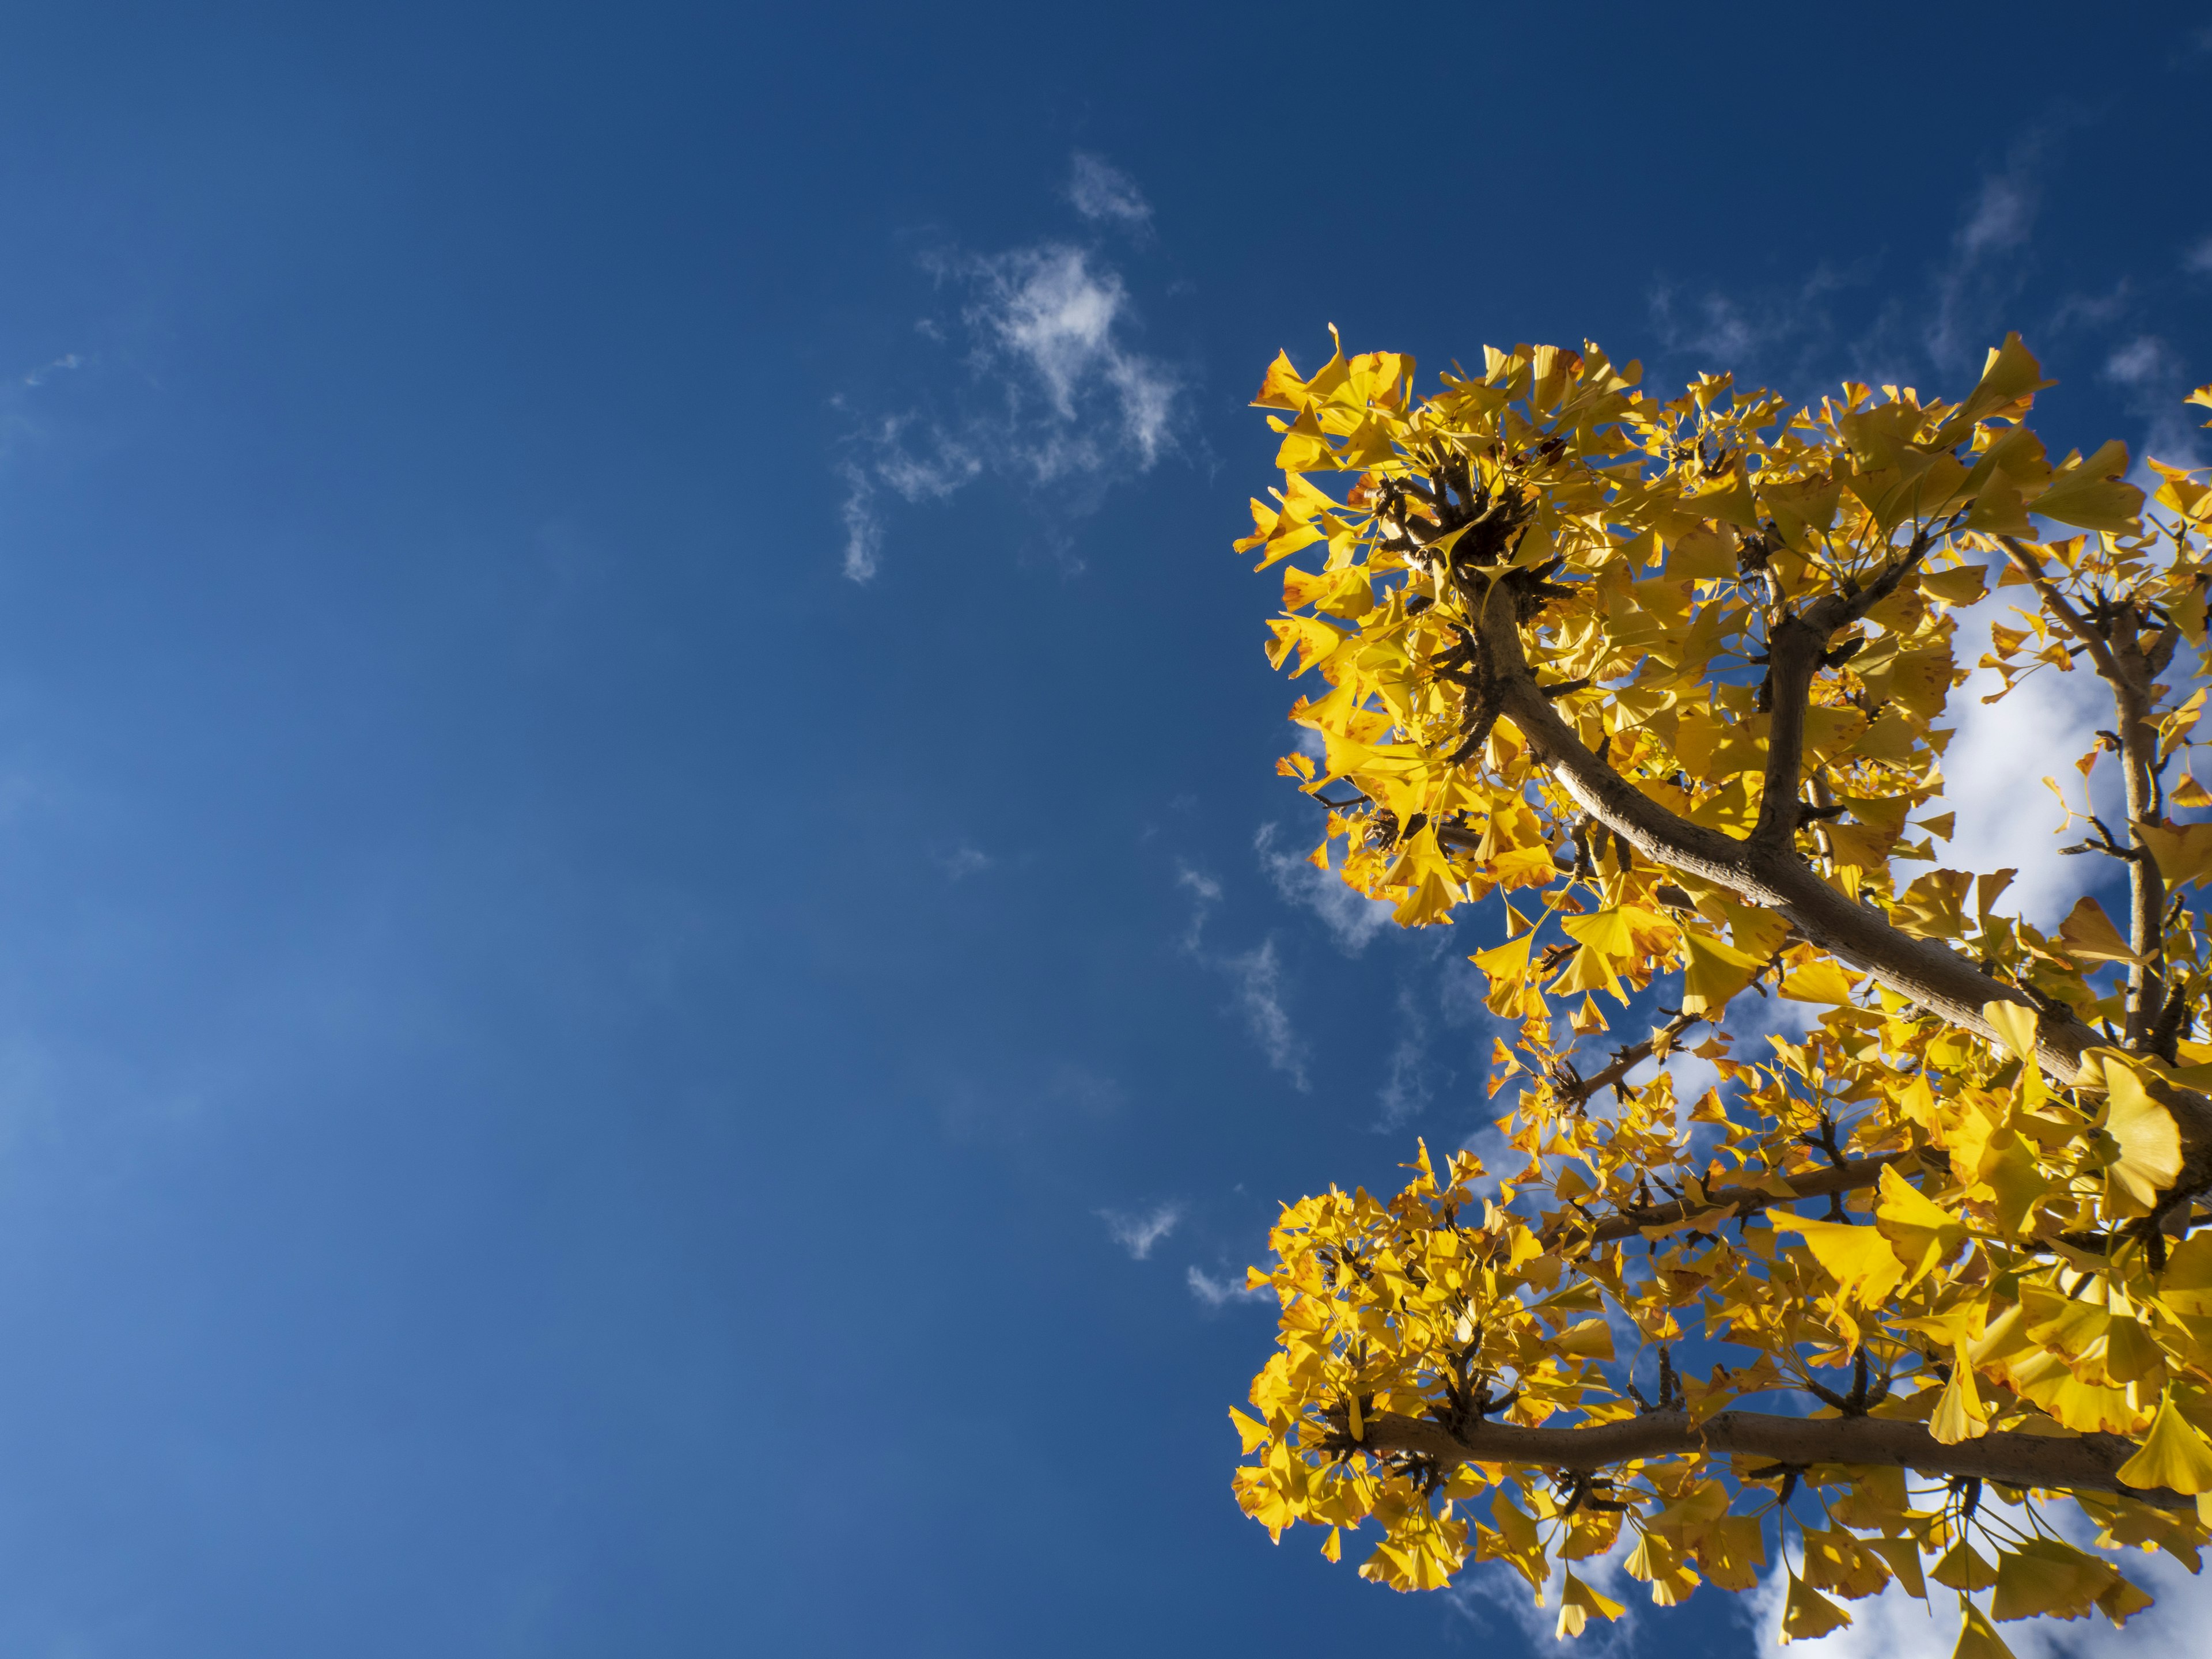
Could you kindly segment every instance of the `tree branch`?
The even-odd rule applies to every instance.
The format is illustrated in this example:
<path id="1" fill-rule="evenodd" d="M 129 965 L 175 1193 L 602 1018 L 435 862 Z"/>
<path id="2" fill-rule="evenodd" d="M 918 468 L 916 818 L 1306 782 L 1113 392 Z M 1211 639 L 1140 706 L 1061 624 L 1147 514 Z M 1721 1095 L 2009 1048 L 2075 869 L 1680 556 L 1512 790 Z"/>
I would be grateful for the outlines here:
<path id="1" fill-rule="evenodd" d="M 1581 1472 L 1596 1471 L 1630 1460 L 1692 1454 L 1757 1457 L 1776 1464 L 1899 1467 L 1931 1475 L 1986 1480 L 2013 1487 L 2113 1493 L 2163 1508 L 2194 1510 L 2196 1499 L 2166 1489 L 2139 1489 L 2119 1483 L 2115 1472 L 2139 1449 L 2124 1437 L 2100 1433 L 2069 1437 L 1999 1431 L 1946 1446 L 1919 1424 L 1871 1416 L 1808 1418 L 1730 1410 L 1697 1422 L 1679 1409 L 1655 1411 L 1621 1421 L 1570 1428 L 1535 1428 L 1487 1420 L 1468 1425 L 1456 1434 L 1438 1422 L 1384 1413 L 1365 1419 L 1357 1449 L 1374 1453 L 1411 1453 L 1436 1459 L 1448 1468 L 1463 1462 L 1501 1463 Z"/>
<path id="2" fill-rule="evenodd" d="M 1889 563 L 1868 586 L 1823 596 L 1798 613 L 1789 613 L 1769 623 L 1766 701 L 1771 713 L 1759 813 L 1748 839 L 1756 843 L 1790 848 L 1801 813 L 1798 793 L 1802 767 L 1805 720 L 1810 691 L 1816 674 L 1828 661 L 1828 641 L 1838 629 L 1850 625 L 1892 593 L 1922 562 L 1948 526 L 1918 530 L 1904 555 Z"/>
<path id="3" fill-rule="evenodd" d="M 2020 988 L 1995 978 L 1941 943 L 1905 934 L 1874 908 L 1851 900 L 1821 878 L 1790 847 L 1740 840 L 1678 816 L 1638 788 L 1588 748 L 1534 684 L 1520 640 L 1517 606 L 1510 597 L 1484 607 L 1480 625 L 1496 709 L 1518 728 L 1533 752 L 1583 811 L 1654 861 L 1688 873 L 1781 915 L 1808 940 L 1950 1024 L 1996 1043 L 2003 1041 L 1981 1011 L 1990 1001 L 2016 1002 L 2039 1013 L 2038 1059 L 2040 1068 L 2063 1087 L 2076 1080 L 2084 1053 L 2106 1039 L 2063 1006 L 2037 1005 Z M 2178 1120 L 2185 1163 L 2175 1190 L 2195 1192 L 2212 1184 L 2212 1101 L 2192 1091 L 2155 1085 L 2153 1091 Z"/>
<path id="4" fill-rule="evenodd" d="M 2027 578 L 2044 604 L 2084 646 L 2099 675 L 2112 689 L 2118 719 L 2117 746 L 2122 759 L 2130 838 L 2130 948 L 2138 959 L 2129 966 L 2125 1041 L 2130 1049 L 2148 1053 L 2166 1001 L 2163 945 L 2166 888 L 2163 875 L 2138 828 L 2158 815 L 2157 732 L 2152 720 L 2155 699 L 2154 676 L 2172 649 L 2170 621 L 2148 654 L 2141 642 L 2142 620 L 2132 600 L 2122 600 L 2087 615 L 2066 597 L 2047 574 L 2039 558 L 2015 538 L 1999 538 L 2012 564 Z M 2098 824 L 2108 844 L 2113 838 Z"/>
<path id="5" fill-rule="evenodd" d="M 1638 1236 L 1644 1228 L 1666 1226 L 1698 1215 L 1748 1214 L 1768 1207 L 1862 1189 L 1877 1184 L 1881 1170 L 1915 1156 L 1911 1151 L 1900 1151 L 1862 1159 L 1848 1160 L 1827 1168 L 1785 1176 L 1792 1191 L 1779 1195 L 1759 1188 L 1735 1184 L 1706 1188 L 1703 1201 L 1686 1199 L 1638 1209 L 1591 1222 L 1571 1217 L 1562 1218 L 1544 1231 L 1540 1239 L 1547 1249 L 1576 1241 L 1593 1245 Z"/>

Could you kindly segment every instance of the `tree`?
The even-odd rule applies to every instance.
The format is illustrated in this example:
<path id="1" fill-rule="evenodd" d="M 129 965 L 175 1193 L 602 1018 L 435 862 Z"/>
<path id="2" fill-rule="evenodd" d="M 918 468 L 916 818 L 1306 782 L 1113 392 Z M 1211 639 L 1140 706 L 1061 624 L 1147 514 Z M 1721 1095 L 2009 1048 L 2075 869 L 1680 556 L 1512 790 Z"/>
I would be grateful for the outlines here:
<path id="1" fill-rule="evenodd" d="M 1625 1570 L 1671 1606 L 1703 1582 L 1746 1590 L 1776 1547 L 1789 1570 L 1784 1640 L 1848 1622 L 1836 1599 L 1943 1586 L 1962 1601 L 1961 1654 L 2004 1653 L 1991 1620 L 2100 1610 L 2118 1622 L 2150 1602 L 2109 1560 L 2058 1535 L 2169 1550 L 2195 1571 L 2212 1510 L 2212 1235 L 2200 1200 L 2212 1179 L 2212 933 L 2191 891 L 2212 878 L 2212 818 L 2187 760 L 2205 697 L 2212 482 L 2166 465 L 2146 502 L 2119 443 L 2054 462 L 2023 421 L 2046 380 L 2014 335 L 1960 403 L 1853 384 L 1813 408 L 1710 375 L 1662 403 L 1595 347 L 1497 349 L 1417 403 L 1410 357 L 1338 353 L 1310 378 L 1279 355 L 1261 386 L 1285 480 L 1238 547 L 1283 569 L 1269 659 L 1312 678 L 1290 717 L 1316 739 L 1278 765 L 1328 812 L 1314 862 L 1420 927 L 1475 906 L 1505 937 L 1473 957 L 1517 1044 L 1496 1043 L 1491 1094 L 1512 1083 L 1508 1169 L 1421 1149 L 1395 1198 L 1334 1189 L 1286 1206 L 1271 1238 L 1279 1342 L 1240 1413 L 1239 1502 L 1277 1536 L 1293 1522 L 1381 1532 L 1360 1572 L 1401 1589 L 1440 1587 L 1473 1558 L 1518 1570 L 1541 1601 L 1560 1561 L 1559 1632 L 1620 1614 L 1571 1565 L 1632 1541 Z M 1990 635 L 2001 699 L 2030 673 L 2094 674 L 2111 692 L 2113 721 L 2057 798 L 2071 852 L 2124 868 L 2125 927 L 2087 894 L 2051 934 L 2002 908 L 2009 872 L 1940 868 L 1940 793 L 1957 608 L 1983 598 L 1990 574 L 2020 604 Z M 1726 1012 L 1770 994 L 1816 1009 L 1801 1038 L 1731 1039 Z M 1573 1050 L 1635 992 L 1650 1027 L 1585 1076 Z M 1631 1072 L 1692 1043 L 1721 1081 L 1694 1101 Z M 2109 753 L 2125 791 L 2118 829 L 2087 802 L 2088 775 Z"/>

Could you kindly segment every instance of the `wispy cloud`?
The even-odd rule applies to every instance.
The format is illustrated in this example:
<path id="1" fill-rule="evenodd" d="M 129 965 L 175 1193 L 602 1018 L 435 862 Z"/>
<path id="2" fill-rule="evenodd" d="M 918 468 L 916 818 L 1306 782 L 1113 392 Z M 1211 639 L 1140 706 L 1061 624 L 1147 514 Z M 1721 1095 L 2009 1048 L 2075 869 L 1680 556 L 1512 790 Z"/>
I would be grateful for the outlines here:
<path id="1" fill-rule="evenodd" d="M 1255 1041 L 1260 1045 L 1272 1069 L 1284 1073 L 1301 1093 L 1310 1091 L 1306 1045 L 1297 1034 L 1283 1002 L 1283 974 L 1272 937 L 1254 951 L 1226 959 L 1222 964 L 1237 988 L 1237 1004 Z"/>
<path id="2" fill-rule="evenodd" d="M 1065 191 L 1071 203 L 1085 219 L 1117 224 L 1133 229 L 1149 228 L 1153 210 L 1133 179 L 1094 154 L 1079 151 L 1073 155 L 1070 178 Z"/>
<path id="3" fill-rule="evenodd" d="M 2141 335 L 2120 346 L 2109 356 L 2102 371 L 2104 377 L 2121 385 L 2133 386 L 2146 385 L 2165 377 L 2173 359 L 2164 342 L 2155 336 Z"/>
<path id="4" fill-rule="evenodd" d="M 1192 1294 L 1210 1307 L 1218 1308 L 1231 1303 L 1274 1301 L 1274 1291 L 1266 1287 L 1248 1287 L 1234 1277 L 1225 1276 L 1217 1279 L 1194 1264 L 1187 1269 L 1186 1282 Z"/>
<path id="5" fill-rule="evenodd" d="M 957 882 L 969 876 L 981 873 L 993 867 L 994 861 L 990 856 L 971 845 L 963 842 L 949 853 L 939 856 L 936 860 L 949 879 Z"/>
<path id="6" fill-rule="evenodd" d="M 1967 214 L 1954 238 L 1952 256 L 1936 272 L 1935 305 L 1922 338 L 1928 356 L 1938 368 L 1954 371 L 1973 367 L 1996 316 L 2024 284 L 2026 262 L 2017 256 L 2032 235 L 2040 200 L 2033 171 L 2040 154 L 2040 143 L 2032 137 L 2017 146 L 2002 171 L 1984 176 Z"/>
<path id="7" fill-rule="evenodd" d="M 1149 1257 L 1155 1245 L 1170 1235 L 1182 1218 L 1185 1211 L 1181 1204 L 1164 1202 L 1143 1212 L 1127 1212 L 1103 1208 L 1096 1213 L 1107 1223 L 1110 1237 L 1127 1250 L 1133 1260 L 1144 1261 Z"/>
<path id="8" fill-rule="evenodd" d="M 1222 900 L 1224 889 L 1218 880 L 1183 862 L 1177 865 L 1176 884 L 1194 895 L 1190 920 L 1179 944 L 1187 954 L 1197 954 L 1200 948 L 1204 928 L 1213 909 Z"/>
<path id="9" fill-rule="evenodd" d="M 2182 263 L 2184 270 L 2193 274 L 2212 275 L 2212 235 L 2207 235 L 2191 246 L 2184 254 Z"/>
<path id="10" fill-rule="evenodd" d="M 1376 1097 L 1382 1113 L 1379 1128 L 1394 1130 L 1423 1110 L 1432 1098 L 1428 1046 L 1428 1024 L 1410 988 L 1401 985 L 1397 999 L 1399 1032 L 1388 1061 L 1386 1079 Z"/>
<path id="11" fill-rule="evenodd" d="M 1312 912 L 1322 921 L 1334 944 L 1347 955 L 1357 957 L 1391 921 L 1394 907 L 1389 902 L 1371 900 L 1346 884 L 1336 874 L 1316 868 L 1305 856 L 1278 848 L 1279 826 L 1273 822 L 1261 824 L 1253 842 L 1261 866 L 1283 900 Z"/>
<path id="12" fill-rule="evenodd" d="M 75 370 L 82 366 L 83 360 L 76 353 L 68 353 L 19 376 L 19 384 L 26 387 L 38 387 L 56 373 Z"/>
<path id="13" fill-rule="evenodd" d="M 1050 240 L 994 254 L 938 249 L 921 263 L 957 306 L 947 317 L 925 319 L 917 334 L 957 359 L 931 371 L 937 391 L 926 403 L 860 421 L 848 436 L 838 471 L 843 483 L 844 574 L 863 584 L 878 574 L 887 534 L 887 505 L 943 502 L 987 477 L 1051 494 L 1060 516 L 1089 510 L 1109 485 L 1146 472 L 1176 448 L 1182 422 L 1182 375 L 1134 345 L 1137 312 L 1123 275 L 1093 247 Z M 1132 180 L 1095 157 L 1078 156 L 1068 195 L 1087 219 L 1141 226 L 1151 211 Z"/>

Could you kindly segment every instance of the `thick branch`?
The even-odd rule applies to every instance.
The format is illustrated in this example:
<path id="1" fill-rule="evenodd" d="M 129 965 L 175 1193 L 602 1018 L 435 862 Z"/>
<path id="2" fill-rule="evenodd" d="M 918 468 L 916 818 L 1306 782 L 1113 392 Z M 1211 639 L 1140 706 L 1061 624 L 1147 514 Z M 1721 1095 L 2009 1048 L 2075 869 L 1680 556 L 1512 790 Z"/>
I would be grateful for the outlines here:
<path id="1" fill-rule="evenodd" d="M 1946 1446 L 1918 1424 L 1869 1416 L 1809 1418 L 1731 1410 L 1696 1423 L 1678 1409 L 1650 1412 L 1622 1421 L 1571 1428 L 1534 1428 L 1496 1421 L 1480 1421 L 1456 1435 L 1437 1421 L 1380 1413 L 1364 1422 L 1361 1450 L 1420 1454 L 1450 1466 L 1463 1462 L 1503 1463 L 1581 1472 L 1601 1470 L 1626 1461 L 1695 1453 L 1753 1457 L 1784 1466 L 1844 1465 L 1899 1467 L 1935 1476 L 1978 1478 L 2014 1487 L 2116 1493 L 2168 1509 L 2195 1509 L 2195 1498 L 2163 1489 L 2137 1489 L 2118 1482 L 2116 1472 L 2138 1449 L 2122 1437 L 2101 1434 L 2068 1437 L 2000 1431 Z"/>
<path id="2" fill-rule="evenodd" d="M 1805 721 L 1810 691 L 1818 671 L 1827 663 L 1828 641 L 1836 631 L 1858 620 L 1894 590 L 1923 560 L 1941 532 L 1926 528 L 1915 536 L 1907 550 L 1864 588 L 1825 595 L 1800 612 L 1778 616 L 1769 623 L 1766 700 L 1771 711 L 1767 757 L 1759 815 L 1749 838 L 1756 843 L 1790 848 L 1800 815 L 1798 791 L 1802 766 Z"/>
<path id="3" fill-rule="evenodd" d="M 1726 1218 L 1786 1204 L 1865 1188 L 1877 1184 L 1882 1169 L 1914 1155 L 1910 1152 L 1897 1152 L 1787 1176 L 1791 1191 L 1780 1195 L 1743 1185 L 1707 1187 L 1703 1202 L 1686 1198 L 1591 1221 L 1564 1217 L 1543 1232 L 1542 1242 L 1547 1249 L 1560 1243 L 1579 1241 L 1596 1244 L 1638 1236 L 1644 1228 L 1668 1226 L 1695 1216 L 1711 1215 Z"/>
<path id="4" fill-rule="evenodd" d="M 2166 890 L 2162 874 L 2139 829 L 2157 818 L 2157 732 L 2154 724 L 2155 665 L 2142 650 L 2140 618 L 2133 605 L 2124 601 L 2113 611 L 2087 616 L 2051 582 L 2038 556 L 2015 538 L 2000 538 L 2011 562 L 2030 580 L 2042 602 L 2085 647 L 2096 671 L 2113 690 L 2130 837 L 2130 947 L 2139 959 L 2130 965 L 2125 1041 L 2132 1049 L 2145 1050 L 2166 1002 L 2162 934 Z"/>
<path id="5" fill-rule="evenodd" d="M 1806 939 L 1945 1021 L 1995 1042 L 2002 1041 L 1982 1011 L 1992 1000 L 2020 1003 L 2039 1012 L 2038 1059 L 2042 1069 L 2063 1086 L 2075 1081 L 2084 1052 L 2105 1040 L 2094 1029 L 2063 1007 L 2036 1006 L 2019 988 L 1996 979 L 1942 944 L 1904 933 L 1873 907 L 1853 901 L 1825 881 L 1790 846 L 1741 841 L 1678 816 L 1638 789 L 1589 750 L 1535 685 L 1522 647 L 1515 608 L 1509 603 L 1486 606 L 1481 626 L 1499 712 L 1519 729 L 1533 750 L 1582 809 L 1656 862 L 1682 871 L 1781 915 Z M 2212 1101 L 2191 1091 L 2158 1091 L 2179 1125 L 2186 1162 L 2177 1189 L 2195 1191 L 2212 1183 Z"/>

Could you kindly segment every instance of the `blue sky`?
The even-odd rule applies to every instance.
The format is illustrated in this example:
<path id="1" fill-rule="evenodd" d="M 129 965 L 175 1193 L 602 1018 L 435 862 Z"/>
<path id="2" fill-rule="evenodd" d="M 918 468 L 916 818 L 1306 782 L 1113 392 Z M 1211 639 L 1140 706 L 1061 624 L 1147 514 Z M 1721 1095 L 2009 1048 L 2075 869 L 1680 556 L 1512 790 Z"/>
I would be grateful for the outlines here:
<path id="1" fill-rule="evenodd" d="M 2212 45 L 2201 6 L 1826 9 L 1120 5 L 1091 15 L 1036 8 L 15 8 L 0 70 L 0 1652 L 39 1656 L 1067 1655 L 1522 1651 L 1528 1626 L 1485 1592 L 1400 1597 L 1237 1516 L 1226 1414 L 1269 1346 L 1267 1311 L 1231 1296 L 1280 1200 L 1480 1134 L 1489 1026 L 1469 993 L 1469 931 L 1405 937 L 1300 877 L 1312 811 L 1272 775 L 1290 696 L 1258 649 L 1273 586 L 1229 550 L 1273 447 L 1245 399 L 1278 346 L 1410 349 L 1430 370 L 1491 342 L 1597 339 L 1662 383 L 1723 366 L 1808 394 L 1845 375 L 1956 389 L 2008 327 L 2045 356 L 2050 436 L 2184 449 L 2172 398 L 2212 377 L 2212 199 L 2198 183 Z M 2020 844 L 2010 763 L 2086 714 L 2056 703 L 1961 737 L 1995 787 L 1972 848 Z M 1634 1627 L 1635 1652 L 1754 1652 L 1753 1629 L 1714 1593 Z"/>

